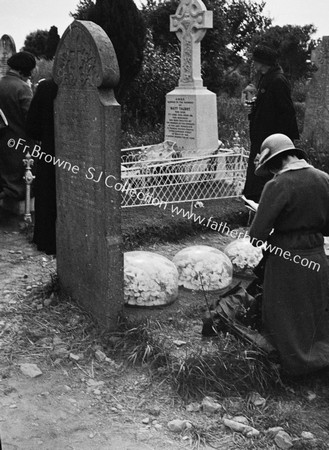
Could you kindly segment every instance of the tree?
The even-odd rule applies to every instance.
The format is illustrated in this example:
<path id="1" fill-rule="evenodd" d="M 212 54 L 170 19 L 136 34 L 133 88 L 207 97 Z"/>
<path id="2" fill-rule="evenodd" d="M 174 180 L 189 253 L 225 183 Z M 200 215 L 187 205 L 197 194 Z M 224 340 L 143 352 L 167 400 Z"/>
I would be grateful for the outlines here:
<path id="1" fill-rule="evenodd" d="M 144 52 L 144 57 L 143 66 L 138 76 L 130 85 L 123 103 L 123 128 L 126 129 L 131 125 L 135 127 L 146 123 L 153 126 L 159 123 L 163 123 L 165 116 L 165 95 L 176 87 L 180 72 L 180 59 L 176 52 L 169 49 L 166 53 L 156 49 L 150 35 L 148 37 Z"/>
<path id="2" fill-rule="evenodd" d="M 46 43 L 46 47 L 45 54 L 47 60 L 53 59 L 54 55 L 55 55 L 58 44 L 60 40 L 60 37 L 58 33 L 58 30 L 56 26 L 52 26 L 49 31 Z"/>
<path id="3" fill-rule="evenodd" d="M 116 89 L 116 94 L 118 101 L 122 100 L 129 84 L 137 75 L 142 67 L 143 55 L 143 50 L 145 42 L 146 30 L 143 18 L 133 0 L 96 0 L 95 4 L 90 0 L 81 0 L 76 13 L 72 14 L 75 19 L 84 20 L 89 20 L 101 26 L 110 38 L 116 53 L 120 70 L 120 81 L 119 85 Z"/>
<path id="4" fill-rule="evenodd" d="M 254 46 L 261 42 L 270 46 L 278 50 L 279 56 L 279 62 L 287 76 L 288 76 L 293 83 L 297 80 L 310 77 L 313 70 L 313 65 L 310 61 L 312 48 L 314 49 L 317 42 L 310 37 L 316 32 L 316 28 L 311 24 L 303 26 L 298 26 L 290 25 L 270 27 L 264 32 L 254 37 L 252 44 Z"/>
<path id="5" fill-rule="evenodd" d="M 73 17 L 78 20 L 88 20 L 89 11 L 94 7 L 95 3 L 93 0 L 80 0 L 75 13 L 70 13 L 72 17 Z"/>
<path id="6" fill-rule="evenodd" d="M 203 0 L 206 8 L 213 11 L 213 28 L 207 31 L 201 45 L 202 57 L 202 70 L 204 82 L 207 87 L 215 92 L 222 90 L 233 92 L 235 80 L 232 85 L 233 77 L 236 81 L 236 70 L 244 62 L 243 56 L 247 53 L 248 45 L 254 34 L 264 31 L 272 21 L 263 16 L 264 2 L 259 4 L 254 1 L 244 0 Z M 157 4 L 155 0 L 148 0 L 143 10 L 146 20 L 147 27 L 151 30 L 155 46 L 165 52 L 170 48 L 178 47 L 177 36 L 169 30 L 169 16 L 175 13 L 180 0 L 167 0 Z"/>
<path id="7" fill-rule="evenodd" d="M 49 32 L 46 30 L 37 30 L 33 32 L 32 32 L 26 36 L 26 38 L 24 42 L 23 50 L 30 52 L 39 58 L 44 58 L 46 54 L 46 49 L 48 36 Z"/>

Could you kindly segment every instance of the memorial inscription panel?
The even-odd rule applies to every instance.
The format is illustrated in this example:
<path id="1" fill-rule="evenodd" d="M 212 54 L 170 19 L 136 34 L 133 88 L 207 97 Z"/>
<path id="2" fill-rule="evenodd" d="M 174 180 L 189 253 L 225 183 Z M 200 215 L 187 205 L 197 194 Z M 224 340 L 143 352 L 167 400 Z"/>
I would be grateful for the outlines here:
<path id="1" fill-rule="evenodd" d="M 173 140 L 182 139 L 195 140 L 195 125 L 196 127 L 195 118 L 195 103 L 187 98 L 183 97 L 175 97 L 177 98 L 168 99 L 167 106 L 167 114 L 166 118 L 167 130 L 167 139 Z"/>

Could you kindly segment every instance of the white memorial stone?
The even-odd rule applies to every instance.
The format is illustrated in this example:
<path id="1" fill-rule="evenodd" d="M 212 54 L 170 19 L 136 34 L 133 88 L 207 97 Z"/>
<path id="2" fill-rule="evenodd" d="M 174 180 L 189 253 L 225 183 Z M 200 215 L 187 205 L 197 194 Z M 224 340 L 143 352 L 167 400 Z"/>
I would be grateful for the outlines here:
<path id="1" fill-rule="evenodd" d="M 211 153 L 218 148 L 217 101 L 216 94 L 204 88 L 201 73 L 201 57 L 200 44 L 207 30 L 212 27 L 213 18 L 212 11 L 207 11 L 204 3 L 200 0 L 181 0 L 175 15 L 170 15 L 170 30 L 175 32 L 181 43 L 181 68 L 179 86 L 166 95 L 166 108 L 165 139 L 175 141 L 178 147 L 182 151 L 184 156 L 203 155 Z"/>

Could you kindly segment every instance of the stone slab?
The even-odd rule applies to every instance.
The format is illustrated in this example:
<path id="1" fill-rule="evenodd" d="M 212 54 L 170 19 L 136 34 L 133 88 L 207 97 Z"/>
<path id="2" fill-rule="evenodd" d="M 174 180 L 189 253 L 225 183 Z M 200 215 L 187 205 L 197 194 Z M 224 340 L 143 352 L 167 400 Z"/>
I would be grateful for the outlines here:
<path id="1" fill-rule="evenodd" d="M 99 26 L 89 21 L 74 21 L 66 30 L 59 44 L 55 57 L 54 78 L 59 87 L 55 105 L 55 135 L 56 157 L 65 162 L 67 166 L 56 167 L 57 207 L 57 268 L 61 288 L 90 312 L 101 325 L 108 329 L 116 329 L 119 314 L 123 306 L 123 265 L 121 223 L 121 194 L 112 187 L 115 181 L 120 179 L 120 157 L 121 109 L 114 96 L 113 89 L 119 80 L 119 71 L 115 53 L 109 38 Z"/>
<path id="2" fill-rule="evenodd" d="M 303 132 L 303 139 L 308 140 L 315 149 L 327 151 L 329 140 L 329 36 L 324 36 L 319 44 L 312 53 L 312 62 L 316 65 L 317 70 L 313 75 L 309 85 L 306 100 L 305 114 Z"/>
<path id="3" fill-rule="evenodd" d="M 16 53 L 16 46 L 14 40 L 10 35 L 5 34 L 1 37 L 0 42 L 0 77 L 4 76 L 6 73 L 8 69 L 7 61 L 12 55 Z"/>

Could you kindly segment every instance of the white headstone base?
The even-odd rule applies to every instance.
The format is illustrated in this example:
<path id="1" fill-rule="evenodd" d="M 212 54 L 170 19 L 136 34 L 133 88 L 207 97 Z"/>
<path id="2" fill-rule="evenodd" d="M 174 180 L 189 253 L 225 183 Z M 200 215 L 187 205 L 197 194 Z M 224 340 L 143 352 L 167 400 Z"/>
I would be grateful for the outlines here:
<path id="1" fill-rule="evenodd" d="M 183 156 L 205 155 L 210 154 L 217 149 L 218 145 L 217 99 L 216 94 L 203 87 L 190 89 L 178 87 L 166 95 L 165 140 L 170 140 L 175 141 Z"/>

